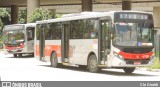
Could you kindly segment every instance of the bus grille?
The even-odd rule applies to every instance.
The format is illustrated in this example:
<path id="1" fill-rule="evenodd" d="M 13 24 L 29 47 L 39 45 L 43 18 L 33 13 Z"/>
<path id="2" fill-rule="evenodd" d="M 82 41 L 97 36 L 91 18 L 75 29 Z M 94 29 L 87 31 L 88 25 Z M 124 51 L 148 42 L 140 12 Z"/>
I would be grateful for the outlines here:
<path id="1" fill-rule="evenodd" d="M 144 53 L 148 53 L 152 51 L 152 49 L 148 49 L 144 48 L 136 49 L 132 48 L 134 49 L 128 48 L 127 48 L 123 50 L 123 52 L 128 53 L 140 54 Z"/>
<path id="2" fill-rule="evenodd" d="M 13 44 L 11 45 L 7 45 L 5 46 L 12 47 L 16 47 L 21 45 L 19 44 Z"/>
<path id="3" fill-rule="evenodd" d="M 132 61 L 134 60 L 129 60 L 131 61 L 126 61 L 126 64 L 129 64 L 134 65 L 134 62 L 139 60 Z M 149 60 L 142 60 L 138 62 L 141 62 L 141 64 L 148 64 L 149 62 Z"/>

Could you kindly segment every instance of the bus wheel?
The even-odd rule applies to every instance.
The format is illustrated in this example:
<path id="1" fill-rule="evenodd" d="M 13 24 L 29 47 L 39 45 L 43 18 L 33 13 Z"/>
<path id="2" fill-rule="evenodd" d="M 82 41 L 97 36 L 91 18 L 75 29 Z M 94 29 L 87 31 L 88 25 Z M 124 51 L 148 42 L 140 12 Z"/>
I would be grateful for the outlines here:
<path id="1" fill-rule="evenodd" d="M 61 66 L 58 62 L 58 59 L 56 53 L 53 52 L 51 56 L 51 66 L 57 68 Z"/>
<path id="2" fill-rule="evenodd" d="M 123 70 L 126 71 L 124 72 L 129 74 L 135 71 L 135 67 L 127 67 L 123 68 Z"/>
<path id="3" fill-rule="evenodd" d="M 18 54 L 19 57 L 23 57 L 22 56 L 21 52 L 20 54 Z"/>
<path id="4" fill-rule="evenodd" d="M 100 68 L 98 66 L 97 57 L 95 55 L 91 55 L 88 60 L 88 68 L 90 72 L 95 73 L 100 71 Z"/>
<path id="5" fill-rule="evenodd" d="M 17 57 L 17 54 L 13 54 L 14 57 Z"/>

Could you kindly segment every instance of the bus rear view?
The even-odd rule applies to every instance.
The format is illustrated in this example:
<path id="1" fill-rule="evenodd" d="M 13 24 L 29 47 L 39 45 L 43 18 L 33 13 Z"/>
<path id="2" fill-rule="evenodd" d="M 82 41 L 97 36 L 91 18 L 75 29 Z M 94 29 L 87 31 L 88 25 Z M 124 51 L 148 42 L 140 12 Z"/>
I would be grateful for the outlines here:
<path id="1" fill-rule="evenodd" d="M 4 26 L 3 31 L 3 35 L 4 49 L 4 53 L 7 54 L 13 54 L 14 57 L 17 57 L 17 55 L 21 57 L 23 53 L 24 54 L 33 54 L 34 52 L 34 44 L 33 46 L 34 40 L 34 36 L 35 24 L 15 24 L 11 25 L 8 25 Z"/>

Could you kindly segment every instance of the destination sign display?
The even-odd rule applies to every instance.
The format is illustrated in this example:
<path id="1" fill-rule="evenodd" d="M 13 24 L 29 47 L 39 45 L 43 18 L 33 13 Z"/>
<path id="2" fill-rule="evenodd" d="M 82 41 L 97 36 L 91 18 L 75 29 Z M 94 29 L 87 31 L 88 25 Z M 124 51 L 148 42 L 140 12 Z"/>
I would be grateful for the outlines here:
<path id="1" fill-rule="evenodd" d="M 124 13 L 120 13 L 119 15 L 119 19 L 135 19 L 148 20 L 149 18 L 149 16 L 144 14 L 136 14 L 128 13 L 130 14 Z"/>
<path id="2" fill-rule="evenodd" d="M 6 30 L 23 30 L 24 29 L 24 25 L 14 25 L 12 26 L 7 26 L 3 29 Z"/>

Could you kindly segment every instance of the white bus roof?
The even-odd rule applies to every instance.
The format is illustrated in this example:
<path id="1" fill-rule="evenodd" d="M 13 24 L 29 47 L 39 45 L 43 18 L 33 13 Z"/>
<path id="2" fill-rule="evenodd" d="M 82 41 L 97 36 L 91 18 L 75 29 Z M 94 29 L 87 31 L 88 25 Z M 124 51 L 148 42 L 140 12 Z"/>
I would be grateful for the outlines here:
<path id="1" fill-rule="evenodd" d="M 17 28 L 21 28 L 22 29 L 22 28 L 27 28 L 27 27 L 35 27 L 36 26 L 36 23 L 27 23 L 27 24 L 11 24 L 11 25 L 6 25 L 3 28 L 4 31 L 7 28 L 8 29 L 12 27 L 20 26 L 20 27 L 17 27 Z M 23 26 L 21 27 L 21 26 Z M 11 30 L 11 29 L 10 30 Z"/>
<path id="2" fill-rule="evenodd" d="M 31 26 L 29 25 L 35 26 L 37 24 L 35 23 L 28 23 L 26 24 L 14 24 L 6 25 L 4 26 L 9 26 L 20 25 Z"/>
<path id="3" fill-rule="evenodd" d="M 151 13 L 140 11 L 110 11 L 108 12 L 86 12 L 76 13 L 63 15 L 61 18 L 51 19 L 39 21 L 36 22 L 36 24 L 48 23 L 55 22 L 67 21 L 74 20 L 82 19 L 89 18 L 95 18 L 107 16 L 110 16 L 112 19 L 113 21 L 114 13 L 117 12 L 131 12 L 140 13 L 149 14 Z"/>

